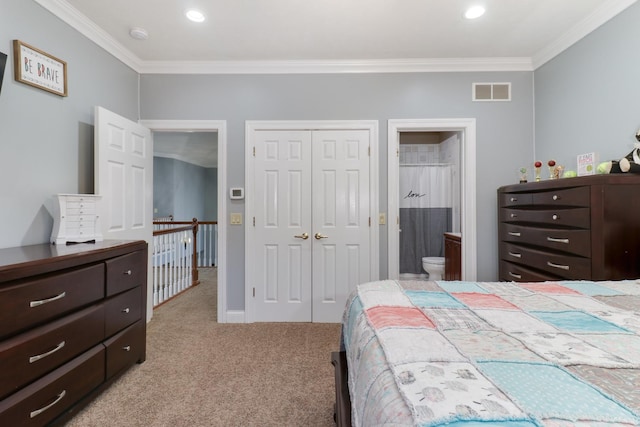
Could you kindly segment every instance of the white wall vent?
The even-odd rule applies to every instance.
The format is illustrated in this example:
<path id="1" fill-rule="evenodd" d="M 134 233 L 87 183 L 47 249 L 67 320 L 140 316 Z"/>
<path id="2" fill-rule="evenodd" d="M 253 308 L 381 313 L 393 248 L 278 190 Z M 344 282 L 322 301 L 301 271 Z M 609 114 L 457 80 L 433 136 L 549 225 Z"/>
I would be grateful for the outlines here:
<path id="1" fill-rule="evenodd" d="M 511 101 L 511 83 L 473 83 L 472 88 L 472 97 L 473 101 Z"/>

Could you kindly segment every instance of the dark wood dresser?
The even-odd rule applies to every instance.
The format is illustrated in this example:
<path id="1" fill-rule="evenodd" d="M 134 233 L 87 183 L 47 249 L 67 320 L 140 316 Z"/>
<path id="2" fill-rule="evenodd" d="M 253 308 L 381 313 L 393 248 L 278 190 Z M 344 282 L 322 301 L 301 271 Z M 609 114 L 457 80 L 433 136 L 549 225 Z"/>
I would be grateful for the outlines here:
<path id="1" fill-rule="evenodd" d="M 462 269 L 461 264 L 461 235 L 458 233 L 445 232 L 444 235 L 445 261 L 444 280 L 448 281 L 455 280 L 461 280 L 461 273 Z"/>
<path id="2" fill-rule="evenodd" d="M 505 186 L 498 189 L 499 250 L 499 279 L 503 281 L 537 281 L 567 279 L 600 280 L 634 279 L 640 277 L 640 175 L 628 174 L 610 174 L 550 180 Z"/>
<path id="3" fill-rule="evenodd" d="M 69 419 L 132 364 L 144 362 L 146 356 L 147 244 L 143 241 L 104 241 L 99 243 L 67 246 L 50 244 L 0 249 L 0 377 L 0 424 L 8 426 L 40 426 L 61 423 Z"/>

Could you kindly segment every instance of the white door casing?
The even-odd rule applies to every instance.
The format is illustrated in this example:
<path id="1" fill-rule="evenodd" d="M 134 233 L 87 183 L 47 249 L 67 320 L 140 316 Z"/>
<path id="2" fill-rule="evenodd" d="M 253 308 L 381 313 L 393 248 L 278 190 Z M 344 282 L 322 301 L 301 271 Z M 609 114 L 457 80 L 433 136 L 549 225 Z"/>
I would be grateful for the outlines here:
<path id="1" fill-rule="evenodd" d="M 399 159 L 399 132 L 458 131 L 462 133 L 461 144 L 462 157 L 460 170 L 461 188 L 461 211 L 462 255 L 462 279 L 472 281 L 477 280 L 476 189 L 476 120 L 472 118 L 450 119 L 394 119 L 388 121 L 388 181 L 388 275 L 390 279 L 398 279 L 399 275 Z"/>
<path id="2" fill-rule="evenodd" d="M 102 234 L 105 239 L 126 240 L 145 240 L 151 248 L 153 235 L 153 145 L 149 129 L 101 107 L 95 107 L 94 154 L 95 193 L 101 196 L 101 216 Z M 152 307 L 152 275 L 148 273 L 148 307 Z M 152 265 L 151 252 L 149 248 L 148 272 Z M 147 311 L 147 321 L 151 319 L 152 309 Z"/>
<path id="3" fill-rule="evenodd" d="M 218 195 L 217 202 L 218 242 L 217 291 L 217 323 L 244 323 L 244 314 L 237 315 L 238 311 L 227 311 L 227 275 L 226 271 L 227 255 L 227 171 L 227 144 L 226 121 L 222 120 L 141 120 L 140 124 L 154 131 L 185 131 L 216 132 L 218 136 L 218 166 L 217 171 Z"/>
<path id="4" fill-rule="evenodd" d="M 246 209 L 245 275 L 246 279 L 245 309 L 247 321 L 304 321 L 339 322 L 350 290 L 358 283 L 379 278 L 378 226 L 370 226 L 368 218 L 377 218 L 377 168 L 372 166 L 377 160 L 377 122 L 295 122 L 247 122 Z M 276 210 L 283 219 L 278 232 L 285 245 L 262 241 L 266 233 L 274 233 L 276 229 L 264 230 L 265 217 L 276 218 Z M 281 176 L 287 176 L 276 181 L 275 162 L 268 166 L 260 157 L 264 155 L 273 157 L 276 149 L 268 147 L 281 146 Z M 304 157 L 308 157 L 298 165 L 282 159 L 289 157 Z M 290 305 L 288 309 L 272 309 L 279 304 Z M 282 182 L 282 189 L 275 188 L 275 182 Z M 276 295 L 283 298 L 276 303 Z M 251 223 L 256 216 L 255 228 Z M 301 147 L 305 142 L 310 148 Z"/>

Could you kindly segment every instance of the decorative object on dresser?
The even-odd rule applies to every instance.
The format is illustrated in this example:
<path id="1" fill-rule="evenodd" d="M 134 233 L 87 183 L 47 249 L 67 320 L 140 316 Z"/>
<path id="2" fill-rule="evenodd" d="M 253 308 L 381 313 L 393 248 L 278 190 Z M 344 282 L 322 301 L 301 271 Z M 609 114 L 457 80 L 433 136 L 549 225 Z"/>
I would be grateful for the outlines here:
<path id="1" fill-rule="evenodd" d="M 100 217 L 100 204 L 101 196 L 85 194 L 59 194 L 54 197 L 54 223 L 50 242 L 59 245 L 78 243 L 84 243 L 92 241 L 102 241 L 103 239 L 101 232 Z"/>
<path id="2" fill-rule="evenodd" d="M 446 232 L 444 235 L 445 259 L 444 280 L 450 281 L 453 280 L 461 280 L 461 233 L 454 233 Z"/>
<path id="3" fill-rule="evenodd" d="M 145 241 L 108 241 L 67 246 L 49 244 L 0 249 L 0 367 L 0 419 L 5 426 L 39 426 L 64 423 L 133 364 L 145 362 L 146 354 L 147 246 Z"/>
<path id="4" fill-rule="evenodd" d="M 553 180 L 505 186 L 498 189 L 499 247 L 499 279 L 503 281 L 538 281 L 568 279 L 573 280 L 612 280 L 640 278 L 640 202 L 637 196 L 640 192 L 640 176 L 615 174 L 585 176 L 562 180 Z"/>

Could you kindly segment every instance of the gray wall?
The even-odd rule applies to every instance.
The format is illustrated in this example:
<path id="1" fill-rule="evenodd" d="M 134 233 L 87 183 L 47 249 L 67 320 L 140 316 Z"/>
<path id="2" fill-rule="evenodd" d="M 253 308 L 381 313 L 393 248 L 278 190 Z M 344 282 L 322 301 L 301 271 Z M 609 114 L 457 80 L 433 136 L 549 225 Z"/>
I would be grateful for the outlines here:
<path id="1" fill-rule="evenodd" d="M 599 152 L 601 161 L 622 158 L 632 150 L 636 132 L 640 126 L 640 36 L 640 3 L 636 3 L 567 50 L 562 54 L 535 71 L 536 156 L 543 161 L 553 158 L 569 169 L 576 169 L 576 155 L 584 153 Z"/>
<path id="2" fill-rule="evenodd" d="M 141 118 L 146 119 L 189 119 L 228 120 L 228 163 L 225 167 L 229 186 L 244 186 L 244 124 L 246 120 L 269 120 L 376 119 L 380 125 L 380 211 L 386 212 L 386 125 L 388 119 L 415 118 L 477 118 L 477 209 L 478 279 L 491 280 L 497 279 L 496 187 L 517 181 L 516 168 L 553 157 L 570 168 L 577 154 L 597 150 L 603 160 L 620 158 L 630 151 L 640 119 L 635 101 L 640 98 L 640 67 L 637 49 L 640 38 L 640 4 L 636 4 L 533 73 L 442 73 L 307 75 L 141 75 Z M 56 193 L 93 192 L 93 106 L 100 105 L 132 120 L 138 120 L 137 74 L 30 0 L 2 0 L 0 19 L 0 51 L 12 55 L 11 40 L 20 39 L 68 62 L 69 97 L 64 98 L 15 82 L 9 65 L 0 96 L 0 245 L 6 247 L 47 242 L 51 231 L 51 196 Z M 228 309 L 244 309 L 244 226 L 228 226 Z M 513 82 L 513 101 L 502 103 L 472 103 L 471 82 Z M 386 276 L 386 229 L 381 227 L 381 278 Z M 229 212 L 243 211 L 243 201 L 228 203 Z M 533 138 L 533 83 L 535 74 L 535 157 Z"/>
<path id="3" fill-rule="evenodd" d="M 305 75 L 141 75 L 141 119 L 177 119 L 226 120 L 228 135 L 228 163 L 226 168 L 229 187 L 244 186 L 244 128 L 246 120 L 342 120 L 371 119 L 379 121 L 380 147 L 380 211 L 386 212 L 387 119 L 438 118 L 477 118 L 477 209 L 478 279 L 483 280 L 497 280 L 497 241 L 496 190 L 499 186 L 517 182 L 516 170 L 521 165 L 530 163 L 533 153 L 533 72 L 514 72 L 510 73 L 440 73 Z M 244 310 L 244 226 L 228 226 L 227 255 L 228 292 L 228 310 Z M 472 82 L 512 82 L 513 101 L 492 103 L 471 101 Z M 386 277 L 386 227 L 380 227 L 381 249 L 380 267 L 381 277 Z M 228 212 L 244 212 L 244 202 L 234 201 L 228 204 Z"/>
<path id="4" fill-rule="evenodd" d="M 172 214 L 175 221 L 190 221 L 193 217 L 202 220 L 215 220 L 217 215 L 211 211 L 213 207 L 217 210 L 217 201 L 211 206 L 211 199 L 217 200 L 217 182 L 215 178 L 217 169 L 213 168 L 205 168 L 175 159 L 159 157 L 154 157 L 154 209 L 158 209 L 153 217 L 164 217 Z"/>
<path id="5" fill-rule="evenodd" d="M 137 120 L 138 98 L 138 77 L 136 73 L 31 0 L 1 0 L 0 19 L 0 50 L 9 56 L 0 98 L 0 248 L 48 242 L 52 227 L 52 195 L 59 193 L 93 193 L 93 140 L 94 106 L 100 105 L 132 120 Z M 16 82 L 13 77 L 13 53 L 12 42 L 16 38 L 66 61 L 68 69 L 68 97 L 62 97 Z"/>

